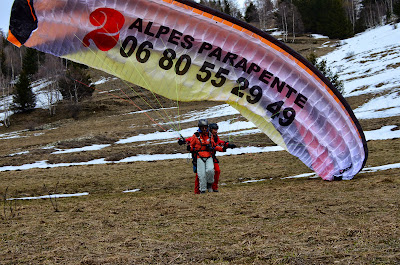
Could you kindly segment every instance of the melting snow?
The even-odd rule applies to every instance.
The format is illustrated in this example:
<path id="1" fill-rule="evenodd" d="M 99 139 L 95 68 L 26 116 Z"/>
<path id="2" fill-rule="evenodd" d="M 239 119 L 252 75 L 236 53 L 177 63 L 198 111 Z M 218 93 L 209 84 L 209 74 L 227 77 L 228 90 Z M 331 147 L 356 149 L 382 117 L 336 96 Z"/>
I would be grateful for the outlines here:
<path id="1" fill-rule="evenodd" d="M 392 25 L 386 25 L 365 32 L 342 42 L 341 47 L 323 57 L 329 66 L 335 68 L 344 84 L 344 95 L 347 97 L 370 93 L 375 93 L 385 92 L 385 95 L 375 97 L 356 109 L 354 113 L 358 119 L 365 119 L 400 116 L 400 81 L 399 69 L 400 65 L 400 31 Z M 0 167 L 0 171 L 15 170 L 26 170 L 32 168 L 48 168 L 70 166 L 131 162 L 136 161 L 150 161 L 172 159 L 182 159 L 189 158 L 190 154 L 163 154 L 141 155 L 125 158 L 119 161 L 107 161 L 103 158 L 85 162 L 70 163 L 48 164 L 46 160 L 19 166 L 8 166 Z M 195 122 L 200 118 L 213 118 L 238 115 L 238 111 L 226 103 L 203 111 L 194 111 L 172 119 L 181 123 Z M 259 133 L 260 131 L 250 122 L 227 120 L 218 123 L 220 128 L 219 132 L 221 136 L 225 136 Z M 151 144 L 159 144 L 160 140 L 169 140 L 162 143 L 169 143 L 180 137 L 179 133 L 171 131 L 138 135 L 117 141 L 116 144 L 125 144 L 129 143 L 159 141 Z M 400 138 L 400 131 L 396 125 L 388 125 L 376 130 L 364 132 L 367 140 L 380 140 Z M 225 153 L 221 153 L 218 155 L 229 155 L 278 151 L 283 149 L 274 145 L 270 147 L 245 147 L 234 149 L 230 149 Z M 111 145 L 93 145 L 80 148 L 57 150 L 54 154 L 99 150 Z M 372 172 L 376 170 L 385 170 L 393 168 L 400 168 L 400 163 L 376 167 L 364 168 L 362 172 Z M 0 135 L 3 140 L 22 137 L 25 131 L 19 131 Z M 191 136 L 198 127 L 193 127 L 179 131 L 182 136 L 187 137 Z M 52 82 L 42 81 L 37 84 L 33 90 L 37 93 Z M 286 178 L 305 177 L 311 177 L 315 173 L 307 173 Z M 102 78 L 94 84 L 106 83 L 111 78 Z M 3 99 L 3 104 L 10 101 L 10 97 Z M 22 151 L 11 155 L 19 155 L 27 152 Z M 400 24 L 396 24 L 398 29 Z"/>
<path id="2" fill-rule="evenodd" d="M 39 161 L 31 164 L 27 164 L 19 166 L 6 166 L 0 167 L 0 172 L 3 171 L 26 170 L 34 168 L 49 168 L 73 166 L 118 163 L 124 163 L 140 161 L 153 161 L 177 159 L 186 159 L 190 158 L 190 154 L 186 153 L 179 153 L 175 154 L 141 154 L 134 156 L 124 158 L 118 161 L 108 161 L 104 158 L 92 160 L 87 162 L 64 163 L 52 164 L 48 164 L 47 160 Z M 400 130 L 393 130 L 399 128 L 393 124 L 392 126 L 385 126 L 377 130 L 369 131 L 365 131 L 365 134 L 367 141 L 372 140 L 382 140 L 400 138 Z M 218 153 L 218 156 L 234 155 L 256 153 L 270 152 L 283 151 L 284 149 L 279 146 L 259 147 L 250 146 L 232 149 L 229 149 L 225 152 Z M 82 151 L 98 150 L 111 145 L 93 145 L 87 147 L 57 151 L 65 153 Z M 142 141 L 146 141 L 146 134 L 139 137 Z"/>
<path id="3" fill-rule="evenodd" d="M 139 189 L 135 189 L 131 190 L 126 190 L 122 192 L 124 193 L 128 193 L 137 192 L 141 190 Z"/>
<path id="4" fill-rule="evenodd" d="M 389 94 L 378 97 L 372 99 L 368 102 L 354 110 L 354 112 L 358 119 L 367 119 L 382 118 L 387 117 L 400 116 L 400 99 L 397 92 Z"/>
<path id="5" fill-rule="evenodd" d="M 87 146 L 79 148 L 68 149 L 60 150 L 54 152 L 51 154 L 60 154 L 67 153 L 80 152 L 91 151 L 100 150 L 109 146 L 111 145 L 109 144 L 98 144 L 100 145 L 95 145 Z"/>
<path id="6" fill-rule="evenodd" d="M 391 25 L 387 25 L 368 30 L 351 38 L 342 41 L 342 46 L 321 58 L 326 60 L 329 66 L 336 69 L 341 80 L 344 80 L 344 96 L 355 96 L 370 93 L 376 93 L 388 90 L 399 91 L 399 86 L 400 76 L 399 72 L 400 62 L 400 29 L 399 31 L 400 23 L 395 26 Z"/>
<path id="7" fill-rule="evenodd" d="M 400 131 L 397 126 L 393 125 L 389 126 L 385 126 L 379 129 L 371 131 L 365 131 L 365 136 L 367 140 L 384 140 L 391 139 L 400 138 Z"/>
<path id="8" fill-rule="evenodd" d="M 27 200 L 42 199 L 59 198 L 75 197 L 80 196 L 86 196 L 90 194 L 87 192 L 82 192 L 84 193 L 66 194 L 53 194 L 41 196 L 35 197 L 28 197 L 14 198 L 10 198 L 6 200 Z"/>
<path id="9" fill-rule="evenodd" d="M 361 170 L 360 173 L 367 173 L 381 171 L 400 168 L 400 163 L 393 163 L 395 164 L 391 164 L 373 167 L 366 167 Z M 287 177 L 281 178 L 283 179 L 300 178 L 309 177 L 314 178 L 318 178 L 318 176 L 314 173 L 306 173 L 298 175 Z"/>

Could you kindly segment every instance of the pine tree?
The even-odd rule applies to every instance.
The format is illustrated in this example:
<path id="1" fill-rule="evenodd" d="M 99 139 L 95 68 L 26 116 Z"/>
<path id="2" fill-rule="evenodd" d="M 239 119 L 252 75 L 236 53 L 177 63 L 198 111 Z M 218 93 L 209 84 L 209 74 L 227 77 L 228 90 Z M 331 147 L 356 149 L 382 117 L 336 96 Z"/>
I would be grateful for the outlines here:
<path id="1" fill-rule="evenodd" d="M 327 61 L 325 60 L 318 61 L 317 56 L 313 53 L 311 53 L 307 58 L 307 60 L 315 66 L 331 83 L 340 93 L 343 93 L 344 87 L 343 81 L 339 80 L 339 77 L 338 73 L 334 73 L 327 65 Z"/>
<path id="2" fill-rule="evenodd" d="M 26 73 L 29 77 L 32 76 L 38 72 L 38 63 L 39 59 L 37 50 L 31 48 L 27 48 L 27 50 L 23 58 L 23 62 L 22 71 Z"/>
<path id="3" fill-rule="evenodd" d="M 5 56 L 4 48 L 6 47 L 7 43 L 7 42 L 2 32 L 0 30 L 0 38 L 1 36 L 0 43 L 0 70 L 4 77 L 8 76 L 7 75 L 6 54 Z"/>
<path id="4" fill-rule="evenodd" d="M 331 38 L 337 38 L 341 39 L 349 37 L 353 35 L 353 31 L 351 22 L 347 16 L 343 4 L 343 0 L 295 0 L 294 3 L 297 7 L 301 14 L 303 19 L 305 30 L 306 32 L 310 32 L 322 34 L 327 36 Z"/>
<path id="5" fill-rule="evenodd" d="M 258 22 L 259 20 L 257 9 L 253 2 L 250 2 L 247 8 L 246 9 L 245 13 L 244 20 L 249 23 L 252 22 Z"/>
<path id="6" fill-rule="evenodd" d="M 231 15 L 231 11 L 232 13 L 231 9 L 230 4 L 228 0 L 224 0 L 224 7 L 223 12 L 226 14 Z"/>
<path id="7" fill-rule="evenodd" d="M 221 0 L 217 0 L 216 2 L 216 6 L 218 6 L 214 9 L 218 9 L 217 10 L 222 12 L 223 10 L 223 9 L 222 5 Z"/>
<path id="8" fill-rule="evenodd" d="M 32 93 L 31 84 L 28 75 L 23 71 L 22 71 L 15 85 L 14 90 L 13 100 L 12 107 L 11 107 L 13 111 L 18 112 L 25 112 L 33 110 L 36 104 L 36 98 L 33 92 Z"/>
<path id="9" fill-rule="evenodd" d="M 337 38 L 342 39 L 347 38 L 353 35 L 353 30 L 352 25 L 346 14 L 344 7 L 341 0 L 335 1 L 328 1 L 327 5 L 330 11 L 327 15 L 329 20 L 323 28 L 328 36 L 331 38 Z"/>
<path id="10" fill-rule="evenodd" d="M 22 70 L 16 83 L 14 89 L 14 94 L 13 98 L 12 109 L 16 112 L 25 112 L 33 110 L 36 105 L 36 97 L 32 91 L 30 78 L 38 71 L 37 53 L 36 50 L 28 48 L 23 58 L 22 63 Z"/>

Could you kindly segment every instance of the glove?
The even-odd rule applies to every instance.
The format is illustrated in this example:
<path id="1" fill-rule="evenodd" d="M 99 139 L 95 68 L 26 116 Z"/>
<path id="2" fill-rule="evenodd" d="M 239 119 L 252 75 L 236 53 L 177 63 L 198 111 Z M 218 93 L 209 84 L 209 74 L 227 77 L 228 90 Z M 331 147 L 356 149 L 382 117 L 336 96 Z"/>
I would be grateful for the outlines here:
<path id="1" fill-rule="evenodd" d="M 207 146 L 206 144 L 206 150 L 212 152 L 213 150 L 212 146 L 208 144 Z"/>
<path id="2" fill-rule="evenodd" d="M 187 151 L 189 151 L 190 153 L 191 149 L 190 145 L 187 145 Z"/>
<path id="3" fill-rule="evenodd" d="M 181 138 L 181 139 L 178 140 L 178 144 L 181 145 L 185 144 L 187 142 L 185 140 Z"/>
<path id="4" fill-rule="evenodd" d="M 228 142 L 227 147 L 228 148 L 233 148 L 231 149 L 238 147 L 234 144 L 229 144 Z"/>

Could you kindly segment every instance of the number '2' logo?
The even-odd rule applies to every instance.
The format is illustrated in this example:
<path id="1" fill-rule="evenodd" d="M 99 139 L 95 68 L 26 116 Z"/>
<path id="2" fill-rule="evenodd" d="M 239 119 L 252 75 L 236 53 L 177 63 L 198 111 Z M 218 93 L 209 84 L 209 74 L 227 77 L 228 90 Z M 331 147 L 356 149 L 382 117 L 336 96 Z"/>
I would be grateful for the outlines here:
<path id="1" fill-rule="evenodd" d="M 93 11 L 90 15 L 90 21 L 92 25 L 100 28 L 94 30 L 86 35 L 83 40 L 84 47 L 89 47 L 90 45 L 89 40 L 92 40 L 100 51 L 107 51 L 113 48 L 117 43 L 119 39 L 119 32 L 125 23 L 125 19 L 123 15 L 119 12 L 113 9 L 107 8 L 100 8 Z"/>

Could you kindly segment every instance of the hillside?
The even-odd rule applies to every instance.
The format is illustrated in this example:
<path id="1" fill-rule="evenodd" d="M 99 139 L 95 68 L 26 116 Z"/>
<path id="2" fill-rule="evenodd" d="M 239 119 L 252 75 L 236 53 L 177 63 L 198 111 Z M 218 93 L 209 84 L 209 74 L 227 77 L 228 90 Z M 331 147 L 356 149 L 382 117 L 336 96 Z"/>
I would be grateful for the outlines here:
<path id="1" fill-rule="evenodd" d="M 0 127 L 0 191 L 3 201 L 0 225 L 2 240 L 0 247 L 0 264 L 30 263 L 35 264 L 309 264 L 349 263 L 354 264 L 398 264 L 400 260 L 400 178 L 400 160 L 399 156 L 400 140 L 399 65 L 399 30 L 388 24 L 339 43 L 321 39 L 305 39 L 290 45 L 304 55 L 315 49 L 340 75 L 345 84 L 344 95 L 359 119 L 368 140 L 369 157 L 365 168 L 352 181 L 326 182 L 317 177 L 297 159 L 280 149 L 229 106 L 210 102 L 178 103 L 155 95 L 114 78 L 97 71 L 90 73 L 97 85 L 92 99 L 84 103 L 77 119 L 70 118 L 68 105 L 58 105 L 56 117 L 48 117 L 46 110 L 38 108 L 28 115 L 13 114 L 11 128 Z M 199 117 L 205 117 L 219 124 L 221 138 L 230 140 L 240 147 L 220 156 L 221 174 L 220 192 L 197 196 L 193 194 L 194 176 L 188 154 L 175 142 L 180 132 L 184 137 L 193 133 Z M 48 194 L 57 194 L 61 198 L 49 200 Z"/>

